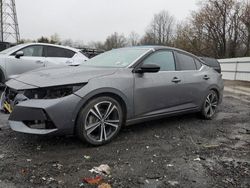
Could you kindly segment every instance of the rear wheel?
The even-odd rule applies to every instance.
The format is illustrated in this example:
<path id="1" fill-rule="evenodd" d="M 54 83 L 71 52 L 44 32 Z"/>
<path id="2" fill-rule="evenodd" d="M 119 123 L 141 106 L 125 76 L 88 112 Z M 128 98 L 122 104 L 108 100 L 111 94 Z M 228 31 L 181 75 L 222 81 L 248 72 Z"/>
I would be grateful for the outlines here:
<path id="1" fill-rule="evenodd" d="M 213 90 L 211 90 L 208 94 L 203 104 L 203 106 L 201 112 L 203 118 L 206 119 L 211 119 L 215 116 L 217 109 L 218 103 L 219 101 L 217 93 Z"/>
<path id="2" fill-rule="evenodd" d="M 109 97 L 99 97 L 92 100 L 85 106 L 84 106 L 79 115 L 77 123 L 76 132 L 79 138 L 84 141 L 88 143 L 96 146 L 105 144 L 109 142 L 117 135 L 121 128 L 123 121 L 123 111 L 120 104 L 116 99 Z"/>

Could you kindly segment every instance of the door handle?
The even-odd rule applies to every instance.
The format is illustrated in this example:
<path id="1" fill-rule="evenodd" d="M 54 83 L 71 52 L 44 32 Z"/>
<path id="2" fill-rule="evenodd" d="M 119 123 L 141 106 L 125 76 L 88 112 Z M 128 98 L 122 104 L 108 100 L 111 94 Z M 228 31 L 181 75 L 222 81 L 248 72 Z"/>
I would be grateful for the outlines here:
<path id="1" fill-rule="evenodd" d="M 211 78 L 207 75 L 206 75 L 202 78 L 205 80 L 207 80 Z"/>
<path id="2" fill-rule="evenodd" d="M 172 79 L 172 82 L 177 83 L 181 82 L 181 80 L 179 78 L 175 77 Z"/>

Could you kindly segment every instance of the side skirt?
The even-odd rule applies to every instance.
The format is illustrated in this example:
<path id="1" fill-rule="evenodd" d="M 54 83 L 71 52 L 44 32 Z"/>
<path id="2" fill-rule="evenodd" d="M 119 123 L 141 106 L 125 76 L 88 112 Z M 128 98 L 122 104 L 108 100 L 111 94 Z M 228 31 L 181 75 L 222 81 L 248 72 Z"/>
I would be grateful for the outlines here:
<path id="1" fill-rule="evenodd" d="M 201 110 L 198 108 L 191 108 L 189 109 L 174 111 L 166 113 L 159 114 L 147 116 L 144 116 L 132 119 L 127 120 L 125 125 L 127 126 L 135 124 L 140 123 L 147 121 L 155 120 L 159 119 L 163 119 L 163 118 L 175 116 L 180 115 L 191 113 L 199 112 Z"/>

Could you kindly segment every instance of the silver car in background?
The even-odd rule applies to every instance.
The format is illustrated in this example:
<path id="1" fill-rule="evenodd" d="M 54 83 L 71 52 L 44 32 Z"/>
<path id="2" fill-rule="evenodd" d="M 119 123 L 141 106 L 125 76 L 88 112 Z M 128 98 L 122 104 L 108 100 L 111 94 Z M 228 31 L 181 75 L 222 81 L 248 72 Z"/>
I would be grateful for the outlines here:
<path id="1" fill-rule="evenodd" d="M 199 112 L 204 119 L 212 119 L 216 112 L 217 106 L 222 102 L 223 88 L 223 84 L 222 75 L 213 69 L 207 66 L 197 57 L 187 52 L 174 48 L 150 46 L 143 46 L 141 47 L 136 47 L 117 49 L 99 55 L 89 60 L 80 66 L 76 67 L 49 68 L 45 70 L 39 70 L 30 72 L 10 80 L 6 83 L 7 87 L 2 97 L 2 103 L 5 109 L 10 112 L 9 123 L 12 129 L 19 132 L 34 134 L 77 134 L 80 139 L 94 145 L 100 145 L 108 143 L 116 136 L 123 125 L 129 125 L 145 121 L 181 114 Z"/>
<path id="2" fill-rule="evenodd" d="M 32 70 L 39 68 L 60 65 L 76 65 L 82 63 L 88 59 L 80 50 L 73 48 L 57 45 L 48 44 L 40 43 L 31 43 L 27 44 L 22 44 L 12 47 L 0 52 L 0 83 L 3 83 L 11 77 Z"/>

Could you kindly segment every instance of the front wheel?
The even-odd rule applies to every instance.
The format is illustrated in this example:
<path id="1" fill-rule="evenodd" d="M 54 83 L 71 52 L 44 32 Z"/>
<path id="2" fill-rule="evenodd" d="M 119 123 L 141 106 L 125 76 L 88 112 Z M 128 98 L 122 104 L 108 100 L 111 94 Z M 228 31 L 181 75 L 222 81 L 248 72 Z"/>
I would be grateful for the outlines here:
<path id="1" fill-rule="evenodd" d="M 85 141 L 90 144 L 96 146 L 105 144 L 109 142 L 117 135 L 120 130 L 122 126 L 123 120 L 123 112 L 122 108 L 120 104 L 116 99 L 106 96 L 104 97 L 99 97 L 92 100 L 85 106 L 82 109 L 79 115 L 76 128 L 76 132 L 78 136 L 81 140 Z"/>
<path id="2" fill-rule="evenodd" d="M 204 119 L 209 119 L 209 120 L 213 118 L 215 116 L 217 109 L 219 101 L 217 93 L 215 91 L 211 90 L 208 94 L 204 102 L 202 107 L 201 114 Z"/>

